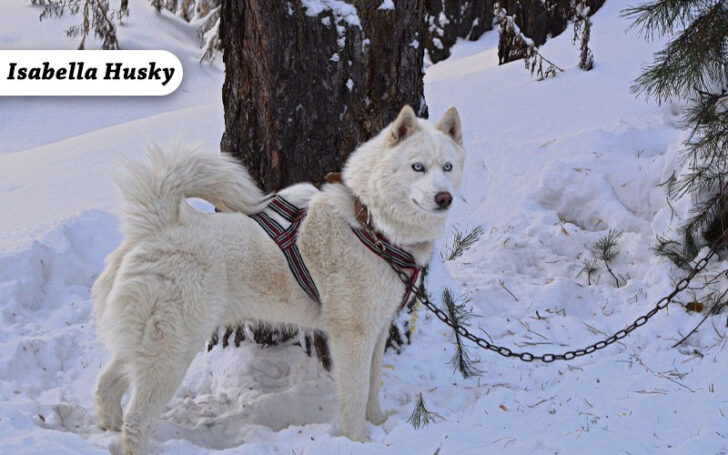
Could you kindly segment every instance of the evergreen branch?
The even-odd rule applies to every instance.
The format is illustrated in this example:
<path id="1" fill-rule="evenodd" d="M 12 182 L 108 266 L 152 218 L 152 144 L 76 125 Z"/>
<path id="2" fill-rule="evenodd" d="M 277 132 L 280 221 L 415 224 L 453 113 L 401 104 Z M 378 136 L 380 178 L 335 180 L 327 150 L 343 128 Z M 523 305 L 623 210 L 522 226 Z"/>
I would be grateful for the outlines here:
<path id="1" fill-rule="evenodd" d="M 728 80 L 728 72 L 726 68 L 726 61 L 728 57 L 728 48 L 725 35 L 728 28 L 728 10 L 721 0 L 716 2 L 694 18 L 676 38 L 655 55 L 655 61 L 645 68 L 632 87 L 635 92 L 644 94 L 661 102 L 671 97 L 689 97 L 695 88 L 709 90 L 714 83 L 725 84 Z"/>
<path id="2" fill-rule="evenodd" d="M 688 157 L 704 160 L 706 165 L 722 166 L 722 171 L 726 172 L 726 160 L 715 159 L 724 155 L 720 154 L 728 147 L 728 96 L 725 86 L 720 93 L 713 93 L 700 90 L 696 90 L 697 94 L 694 105 L 689 108 L 685 116 L 685 123 L 692 126 L 692 130 L 686 144 Z"/>
<path id="3" fill-rule="evenodd" d="M 625 10 L 623 14 L 634 19 L 632 27 L 639 27 L 646 38 L 651 39 L 656 35 L 676 35 L 664 48 L 656 54 L 653 63 L 645 68 L 633 87 L 633 91 L 656 98 L 658 102 L 674 97 L 686 98 L 691 104 L 683 118 L 684 127 L 690 131 L 681 155 L 681 170 L 667 182 L 668 198 L 690 197 L 692 205 L 688 218 L 679 226 L 680 241 L 670 240 L 658 236 L 655 250 L 657 254 L 667 257 L 678 266 L 686 270 L 693 270 L 692 260 L 698 253 L 702 238 L 713 248 L 726 248 L 728 244 L 728 0 L 652 0 L 646 4 Z M 707 307 L 715 293 L 694 302 Z M 704 319 L 675 346 L 689 338 L 708 317 Z M 705 280 L 704 287 L 713 286 L 717 279 Z M 724 269 L 716 277 L 728 272 Z M 723 308 L 726 304 L 722 302 L 718 308 Z M 712 308 L 718 307 L 715 301 Z"/>
<path id="4" fill-rule="evenodd" d="M 422 393 L 419 393 L 414 409 L 411 415 L 407 420 L 416 430 L 428 426 L 430 422 L 435 423 L 437 419 L 444 420 L 444 417 L 433 411 L 427 410 Z"/>
<path id="5" fill-rule="evenodd" d="M 468 232 L 467 228 L 462 231 L 456 226 L 454 226 L 452 231 L 453 237 L 452 244 L 446 247 L 450 251 L 445 260 L 452 260 L 460 256 L 469 249 L 479 240 L 483 233 L 483 227 L 479 225 Z"/>
<path id="6" fill-rule="evenodd" d="M 584 259 L 582 268 L 577 275 L 577 279 L 582 273 L 587 273 L 588 285 L 591 285 L 592 283 L 591 279 L 593 274 L 597 273 L 599 269 L 599 264 L 597 259 Z"/>
<path id="7" fill-rule="evenodd" d="M 725 167 L 727 163 L 714 163 L 713 160 L 719 160 L 723 157 L 718 152 L 717 156 L 712 157 L 705 163 L 690 165 L 691 170 L 683 175 L 675 183 L 673 189 L 677 198 L 682 197 L 692 192 L 700 198 L 719 192 L 721 186 L 721 182 L 728 181 L 728 168 Z M 686 149 L 684 155 L 692 155 L 692 150 Z M 693 156 L 696 161 L 701 162 L 699 157 Z"/>
<path id="8" fill-rule="evenodd" d="M 619 280 L 610 267 L 610 262 L 620 253 L 617 249 L 617 242 L 622 233 L 618 231 L 610 229 L 606 235 L 602 237 L 593 244 L 592 249 L 604 263 L 607 270 L 614 279 L 618 289 L 621 285 Z"/>
<path id="9" fill-rule="evenodd" d="M 598 254 L 600 259 L 606 262 L 612 261 L 620 252 L 617 250 L 618 240 L 622 233 L 618 231 L 610 229 L 607 234 L 599 239 L 593 244 L 593 248 Z"/>
<path id="10" fill-rule="evenodd" d="M 692 216 L 679 228 L 685 239 L 686 252 L 690 257 L 694 257 L 697 252 L 697 247 L 694 243 L 693 233 L 702 231 L 704 235 L 708 231 L 715 231 L 713 238 L 708 240 L 717 240 L 727 232 L 726 227 L 728 224 L 728 210 L 725 208 L 728 201 L 726 194 L 728 187 L 728 183 L 711 196 L 701 201 L 697 202 L 690 212 Z"/>
<path id="11" fill-rule="evenodd" d="M 657 243 L 653 248 L 653 250 L 657 255 L 666 257 L 678 267 L 687 271 L 692 270 L 690 258 L 685 255 L 682 246 L 677 242 L 673 240 L 670 240 L 658 235 L 657 238 Z"/>
<path id="12" fill-rule="evenodd" d="M 701 1 L 697 2 L 689 0 L 657 0 L 634 7 L 629 7 L 621 11 L 623 17 L 634 20 L 628 29 L 639 28 L 644 37 L 649 40 L 653 40 L 655 36 L 662 36 L 674 33 L 675 30 L 682 29 L 693 21 L 696 15 L 700 13 L 708 1 Z"/>
<path id="13" fill-rule="evenodd" d="M 463 343 L 458 329 L 461 327 L 466 328 L 469 326 L 469 320 L 475 317 L 466 307 L 469 300 L 464 297 L 456 299 L 448 288 L 443 289 L 443 300 L 445 303 L 450 321 L 453 323 L 453 329 L 455 336 L 455 343 L 456 351 L 450 362 L 451 365 L 461 373 L 464 378 L 478 375 L 483 372 L 474 366 L 474 362 L 470 357 L 467 347 Z"/>

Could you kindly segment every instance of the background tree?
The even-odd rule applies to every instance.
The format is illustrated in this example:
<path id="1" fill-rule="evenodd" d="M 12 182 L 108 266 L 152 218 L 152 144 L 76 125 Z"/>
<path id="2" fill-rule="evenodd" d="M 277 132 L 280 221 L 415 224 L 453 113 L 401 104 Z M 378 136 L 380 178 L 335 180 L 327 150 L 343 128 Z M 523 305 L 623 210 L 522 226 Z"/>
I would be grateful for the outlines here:
<path id="1" fill-rule="evenodd" d="M 690 268 L 691 261 L 697 254 L 699 245 L 716 245 L 725 250 L 728 232 L 728 4 L 725 0 L 657 0 L 626 10 L 625 14 L 634 20 L 633 26 L 639 28 L 647 40 L 659 36 L 668 36 L 672 39 L 655 57 L 654 61 L 643 70 L 633 88 L 636 92 L 661 102 L 670 99 L 687 100 L 689 106 L 684 116 L 684 127 L 690 131 L 682 152 L 683 168 L 679 175 L 666 182 L 669 197 L 676 199 L 689 197 L 694 205 L 689 216 L 679 228 L 680 240 L 658 239 L 657 253 L 668 256 L 681 268 Z M 719 290 L 711 295 L 720 295 Z"/>
<path id="2" fill-rule="evenodd" d="M 436 63 L 450 56 L 450 49 L 459 38 L 474 41 L 478 39 L 487 31 L 492 29 L 494 15 L 493 0 L 425 0 L 426 16 L 426 23 L 425 38 L 426 62 Z"/>
<path id="3" fill-rule="evenodd" d="M 227 0 L 222 3 L 220 28 L 226 72 L 223 94 L 225 113 L 225 131 L 221 143 L 222 150 L 240 159 L 265 190 L 274 191 L 300 181 L 322 182 L 326 173 L 339 170 L 348 154 L 358 145 L 377 133 L 394 118 L 404 104 L 410 104 L 421 117 L 428 115 L 423 92 L 423 47 L 418 45 L 424 35 L 424 0 L 397 0 L 397 8 L 382 8 L 388 2 L 321 2 L 332 6 L 318 10 L 302 1 L 246 0 Z"/>
<path id="4" fill-rule="evenodd" d="M 129 9 L 128 0 L 120 0 L 116 8 L 112 7 L 107 0 L 31 0 L 31 4 L 44 6 L 39 20 L 49 18 L 58 18 L 67 13 L 74 15 L 81 14 L 82 24 L 72 26 L 66 31 L 67 35 L 73 37 L 80 37 L 78 49 L 85 49 L 86 38 L 91 34 L 95 35 L 101 42 L 101 48 L 105 50 L 120 49 L 115 26 L 125 17 L 129 15 Z"/>
<path id="5" fill-rule="evenodd" d="M 130 13 L 129 0 L 31 0 L 31 4 L 44 6 L 39 19 L 62 17 L 65 13 L 81 16 L 81 23 L 70 27 L 66 32 L 69 37 L 80 37 L 78 49 L 85 49 L 87 36 L 92 35 L 101 40 L 101 48 L 105 50 L 120 49 L 117 33 L 117 27 Z M 159 11 L 163 9 L 171 12 L 187 22 L 196 22 L 203 52 L 200 60 L 212 61 L 221 47 L 218 33 L 220 0 L 149 0 L 150 5 Z"/>
<path id="6" fill-rule="evenodd" d="M 574 17 L 575 6 L 579 5 L 592 16 L 603 4 L 605 0 L 499 0 L 497 3 L 498 7 L 506 11 L 508 16 L 512 17 L 518 31 L 523 35 L 531 39 L 536 48 L 545 43 L 547 38 L 557 36 L 566 29 L 569 19 Z M 523 46 L 522 41 L 511 36 L 500 35 L 498 48 L 499 60 L 501 64 L 517 60 L 528 56 L 528 46 Z"/>

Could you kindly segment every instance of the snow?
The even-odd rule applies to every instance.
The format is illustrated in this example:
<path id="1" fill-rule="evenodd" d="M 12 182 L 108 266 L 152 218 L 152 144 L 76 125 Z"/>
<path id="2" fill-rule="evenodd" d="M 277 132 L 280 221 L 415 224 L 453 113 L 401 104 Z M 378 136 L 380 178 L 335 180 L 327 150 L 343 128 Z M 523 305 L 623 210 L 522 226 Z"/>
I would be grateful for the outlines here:
<path id="1" fill-rule="evenodd" d="M 395 9 L 395 5 L 393 1 L 394 0 L 382 0 L 382 2 L 378 8 L 378 10 L 393 10 Z"/>
<path id="2" fill-rule="evenodd" d="M 685 133 L 677 128 L 683 105 L 648 103 L 629 92 L 632 81 L 662 43 L 646 43 L 627 29 L 618 2 L 608 2 L 594 17 L 592 35 L 595 69 L 585 73 L 577 68 L 578 49 L 572 45 L 570 29 L 539 50 L 567 71 L 541 83 L 531 78 L 521 62 L 498 66 L 495 30 L 476 42 L 458 42 L 451 58 L 426 69 L 426 98 L 434 120 L 453 104 L 460 111 L 468 154 L 464 185 L 449 222 L 462 229 L 482 225 L 485 233 L 473 248 L 452 262 L 434 258 L 427 288 L 434 297 L 445 285 L 468 296 L 479 318 L 473 319 L 475 333 L 515 349 L 543 354 L 585 346 L 621 328 L 652 307 L 684 274 L 650 251 L 656 235 L 672 236 L 690 201 L 667 204 L 661 184 L 679 169 L 679 149 Z M 155 431 L 151 445 L 153 454 L 326 454 L 624 453 L 645 454 L 726 453 L 726 329 L 722 317 L 712 318 L 680 348 L 670 347 L 703 318 L 674 304 L 625 339 L 600 352 L 566 363 L 524 363 L 472 348 L 483 375 L 463 380 L 448 363 L 453 354 L 452 332 L 423 309 L 418 312 L 414 342 L 399 355 L 386 352 L 381 397 L 391 416 L 381 427 L 369 426 L 372 443 L 358 444 L 337 435 L 335 390 L 331 377 L 296 347 L 261 348 L 247 343 L 236 349 L 201 350 Z M 138 158 L 150 141 L 165 146 L 181 140 L 216 150 L 224 127 L 221 102 L 222 67 L 197 64 L 200 49 L 194 29 L 170 14 L 158 14 L 142 0 L 131 1 L 131 15 L 119 32 L 123 47 L 169 49 L 184 63 L 185 79 L 176 94 L 158 99 L 61 99 L 3 98 L 0 107 L 0 305 L 0 454 L 98 454 L 119 451 L 120 434 L 97 429 L 92 394 L 97 375 L 109 357 L 90 324 L 89 288 L 102 269 L 104 256 L 119 244 L 118 197 L 110 178 L 122 158 Z M 38 8 L 19 2 L 6 2 L 0 20 L 0 48 L 75 48 L 63 31 L 73 20 L 37 22 Z M 612 228 L 623 231 L 613 269 L 627 282 L 619 289 L 603 268 L 591 287 L 581 270 L 583 260 L 592 256 L 590 245 Z M 429 408 L 446 418 L 417 432 L 406 421 L 420 392 Z M 725 262 L 710 264 L 713 271 L 727 268 Z"/>
<path id="3" fill-rule="evenodd" d="M 302 4 L 305 10 L 306 16 L 316 17 L 324 11 L 329 9 L 333 14 L 337 22 L 343 20 L 352 26 L 356 26 L 361 27 L 361 25 L 356 7 L 341 0 L 302 0 Z"/>

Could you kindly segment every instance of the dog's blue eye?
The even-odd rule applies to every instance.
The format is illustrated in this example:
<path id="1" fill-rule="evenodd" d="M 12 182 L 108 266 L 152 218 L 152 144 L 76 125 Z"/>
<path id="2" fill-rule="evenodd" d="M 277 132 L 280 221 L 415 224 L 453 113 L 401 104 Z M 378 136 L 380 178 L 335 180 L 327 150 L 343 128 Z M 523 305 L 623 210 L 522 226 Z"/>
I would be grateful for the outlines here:
<path id="1" fill-rule="evenodd" d="M 412 169 L 417 172 L 424 172 L 425 170 L 425 168 L 423 164 L 418 162 L 412 165 Z"/>
<path id="2" fill-rule="evenodd" d="M 445 172 L 449 172 L 451 171 L 453 167 L 451 163 L 449 162 L 448 162 L 444 164 L 443 169 Z"/>

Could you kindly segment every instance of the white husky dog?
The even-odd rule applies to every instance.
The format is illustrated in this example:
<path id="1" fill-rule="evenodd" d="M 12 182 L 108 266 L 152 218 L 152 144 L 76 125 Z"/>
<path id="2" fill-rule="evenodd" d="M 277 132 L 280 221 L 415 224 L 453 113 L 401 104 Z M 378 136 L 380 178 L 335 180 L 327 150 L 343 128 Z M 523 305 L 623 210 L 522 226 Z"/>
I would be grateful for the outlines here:
<path id="1" fill-rule="evenodd" d="M 433 252 L 433 242 L 442 234 L 453 193 L 459 188 L 465 156 L 458 112 L 452 107 L 436 125 L 417 118 L 410 106 L 405 106 L 390 126 L 352 153 L 343 170 L 343 183 L 326 184 L 321 191 L 308 184 L 295 185 L 279 193 L 293 204 L 308 209 L 298 231 L 297 246 L 320 295 L 320 306 L 297 284 L 281 249 L 250 215 L 263 210 L 269 200 L 256 186 L 244 168 L 231 159 L 218 154 L 181 151 L 172 154 L 150 151 L 151 165 L 130 164 L 118 181 L 125 200 L 122 245 L 107 257 L 105 269 L 93 286 L 94 316 L 99 333 L 114 356 L 99 378 L 95 398 L 101 428 L 123 430 L 122 443 L 125 454 L 143 455 L 154 422 L 180 384 L 194 356 L 216 327 L 250 319 L 277 324 L 291 324 L 327 332 L 339 397 L 342 434 L 356 441 L 367 441 L 366 420 L 378 425 L 386 420 L 378 399 L 382 358 L 389 326 L 403 297 L 405 286 L 388 264 L 359 241 L 351 227 L 360 227 L 355 210 L 356 201 L 367 206 L 372 227 L 390 242 L 410 253 L 419 266 L 425 266 Z M 186 204 L 185 197 L 201 197 L 227 213 L 201 214 Z M 130 384 L 134 390 L 124 413 L 121 398 Z"/>

